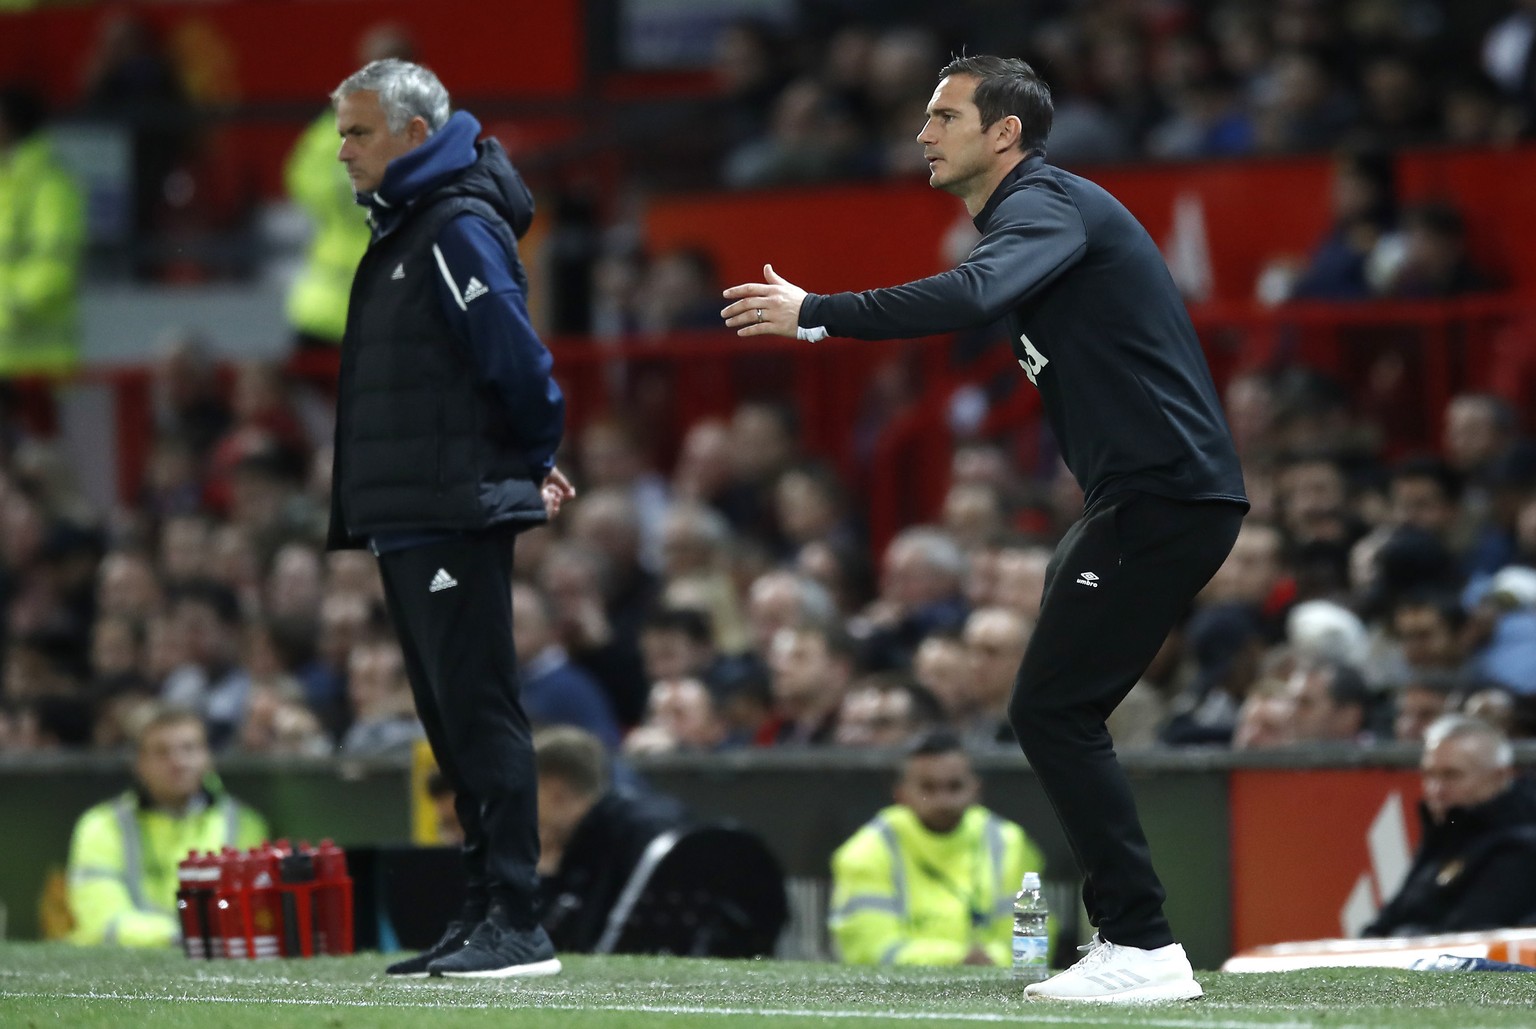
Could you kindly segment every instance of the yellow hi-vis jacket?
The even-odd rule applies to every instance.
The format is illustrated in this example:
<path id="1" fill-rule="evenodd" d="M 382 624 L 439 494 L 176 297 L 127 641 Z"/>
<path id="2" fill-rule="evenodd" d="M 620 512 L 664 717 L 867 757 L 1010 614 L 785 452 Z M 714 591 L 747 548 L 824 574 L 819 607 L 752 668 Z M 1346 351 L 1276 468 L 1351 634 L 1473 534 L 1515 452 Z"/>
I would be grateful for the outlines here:
<path id="1" fill-rule="evenodd" d="M 978 805 L 968 808 L 956 830 L 941 835 L 924 828 L 910 808 L 897 804 L 881 811 L 833 854 L 829 927 L 843 961 L 855 964 L 957 965 L 978 944 L 997 966 L 1011 963 L 1012 905 L 1024 873 L 1044 869 L 1040 854 L 1019 826 Z"/>
<path id="2" fill-rule="evenodd" d="M 304 131 L 287 160 L 283 174 L 288 193 L 310 218 L 314 228 L 304 264 L 288 295 L 286 309 L 290 326 L 296 331 L 339 344 L 345 331 L 351 288 L 356 269 L 371 237 L 365 209 L 357 205 L 351 183 L 337 157 L 341 143 L 334 114 L 328 110 Z"/>
<path id="3" fill-rule="evenodd" d="M 269 838 L 266 823 L 256 812 L 223 794 L 203 794 L 204 802 L 180 817 L 145 806 L 138 791 L 132 790 L 89 809 L 79 818 L 73 833 L 67 870 L 69 906 L 76 925 L 69 938 L 76 944 L 114 944 L 128 946 L 166 946 L 180 938 L 180 923 L 176 912 L 177 866 L 190 850 L 217 851 L 226 845 L 245 849 Z"/>
<path id="4" fill-rule="evenodd" d="M 57 374 L 71 371 L 78 360 L 77 279 L 85 232 L 85 207 L 79 190 L 54 157 L 47 140 L 39 133 L 26 138 L 0 157 L 0 377 L 35 374 Z"/>

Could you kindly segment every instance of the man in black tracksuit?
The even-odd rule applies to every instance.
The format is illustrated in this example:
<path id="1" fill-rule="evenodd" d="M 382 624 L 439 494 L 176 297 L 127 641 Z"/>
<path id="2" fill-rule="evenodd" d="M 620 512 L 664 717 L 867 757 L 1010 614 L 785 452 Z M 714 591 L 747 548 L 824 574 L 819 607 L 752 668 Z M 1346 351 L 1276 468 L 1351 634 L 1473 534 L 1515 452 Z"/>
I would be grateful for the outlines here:
<path id="1" fill-rule="evenodd" d="M 563 397 L 551 374 L 551 359 L 529 323 L 517 243 L 532 219 L 532 197 L 495 140 L 476 142 L 481 126 L 464 111 L 449 116 L 449 96 L 432 72 L 404 61 L 371 62 L 333 93 L 343 161 L 373 224 L 373 237 L 355 275 L 341 357 L 329 546 L 368 547 L 376 554 L 418 712 L 438 763 L 455 791 L 469 885 L 467 905 L 433 948 L 387 969 L 394 976 L 498 977 L 554 974 L 561 966 L 534 912 L 538 852 L 534 765 L 529 725 L 518 696 L 510 601 L 513 538 L 518 531 L 545 522 L 574 491 L 552 463 L 563 427 Z"/>
<path id="2" fill-rule="evenodd" d="M 1040 617 L 1020 669 L 1009 709 L 1010 721 L 1061 822 L 1085 878 L 1084 901 L 1098 934 L 1087 956 L 1072 968 L 1025 991 L 1034 999 L 1135 1001 L 1195 998 L 1202 992 L 1163 915 L 1164 891 L 1154 871 L 1126 776 L 1117 762 L 1104 720 L 1133 686 L 1187 606 L 1227 556 L 1247 507 L 1238 460 L 1195 332 L 1154 242 L 1123 206 L 1099 186 L 1043 162 L 1052 113 L 1048 88 L 1023 61 L 971 56 L 944 68 L 919 140 L 931 165 L 930 184 L 962 197 L 982 237 L 968 259 L 951 271 L 893 288 L 829 295 L 808 294 L 765 267 L 766 282 L 730 288 L 723 317 L 741 335 L 795 335 L 813 342 L 829 334 L 873 339 L 923 336 L 986 324 L 1004 316 L 1023 373 L 1037 387 L 1062 455 L 1085 492 L 1085 513 L 1063 538 L 1049 566 Z"/>

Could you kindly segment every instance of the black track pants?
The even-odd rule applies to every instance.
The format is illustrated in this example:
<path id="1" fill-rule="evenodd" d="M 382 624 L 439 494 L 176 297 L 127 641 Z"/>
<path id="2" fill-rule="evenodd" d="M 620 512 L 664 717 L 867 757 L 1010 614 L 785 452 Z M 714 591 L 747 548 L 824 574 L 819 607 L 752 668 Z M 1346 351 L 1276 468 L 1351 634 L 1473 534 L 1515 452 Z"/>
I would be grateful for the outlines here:
<path id="1" fill-rule="evenodd" d="M 1011 724 L 1062 825 L 1085 880 L 1084 902 L 1091 921 L 1108 942 L 1153 949 L 1174 941 L 1162 908 L 1165 892 L 1154 870 L 1126 774 L 1117 760 L 1105 720 L 1138 680 L 1169 633 L 1230 551 L 1243 517 L 1244 507 L 1232 502 L 1183 502 L 1135 491 L 1113 495 L 1094 505 L 1064 536 L 1047 570 L 1041 613 L 1022 663 L 1008 709 Z"/>
<path id="2" fill-rule="evenodd" d="M 456 809 L 465 834 L 464 853 L 471 891 L 491 890 L 504 901 L 516 921 L 532 925 L 538 854 L 535 767 L 528 719 L 520 703 L 510 601 L 513 536 L 499 532 L 465 536 L 384 553 L 379 558 L 387 602 L 402 648 L 416 707 L 440 769 L 456 791 Z"/>

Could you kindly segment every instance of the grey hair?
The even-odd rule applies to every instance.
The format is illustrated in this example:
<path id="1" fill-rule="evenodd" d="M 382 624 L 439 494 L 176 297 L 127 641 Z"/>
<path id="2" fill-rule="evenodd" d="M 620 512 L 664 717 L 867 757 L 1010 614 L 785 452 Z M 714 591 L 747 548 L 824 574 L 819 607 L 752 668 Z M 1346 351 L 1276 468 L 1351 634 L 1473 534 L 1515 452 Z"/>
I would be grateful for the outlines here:
<path id="1" fill-rule="evenodd" d="M 371 62 L 345 79 L 330 95 L 333 104 L 354 93 L 368 91 L 377 94 L 391 134 L 403 132 L 413 118 L 420 117 L 425 121 L 430 135 L 446 123 L 450 114 L 450 100 L 448 92 L 433 72 L 418 64 L 394 58 L 387 58 Z"/>
<path id="2" fill-rule="evenodd" d="M 789 584 L 796 591 L 800 620 L 819 624 L 830 622 L 837 614 L 835 603 L 830 593 L 821 583 L 789 570 L 779 569 L 764 573 L 751 584 L 748 594 L 753 596 L 772 585 L 779 583 Z"/>
<path id="3" fill-rule="evenodd" d="M 946 531 L 929 526 L 916 526 L 907 529 L 898 534 L 889 546 L 888 552 L 908 548 L 915 548 L 927 565 L 957 579 L 962 578 L 968 569 L 968 561 L 964 553 L 952 537 Z"/>
<path id="4" fill-rule="evenodd" d="M 1513 762 L 1513 752 L 1511 744 L 1503 732 L 1496 727 L 1478 718 L 1460 714 L 1448 714 L 1437 719 L 1426 729 L 1424 737 L 1424 749 L 1428 750 L 1436 747 L 1447 740 L 1461 738 L 1478 738 L 1482 740 L 1492 760 L 1492 767 L 1500 769 L 1509 768 Z"/>

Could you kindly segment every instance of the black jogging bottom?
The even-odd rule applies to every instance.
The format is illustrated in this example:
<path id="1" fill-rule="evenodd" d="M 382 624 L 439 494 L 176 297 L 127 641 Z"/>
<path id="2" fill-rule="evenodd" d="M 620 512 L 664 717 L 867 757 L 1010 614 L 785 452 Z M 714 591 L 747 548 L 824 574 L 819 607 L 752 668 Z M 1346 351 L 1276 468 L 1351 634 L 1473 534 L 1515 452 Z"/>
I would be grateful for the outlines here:
<path id="1" fill-rule="evenodd" d="M 1105 720 L 1136 683 L 1172 629 L 1230 552 L 1245 512 L 1244 505 L 1229 501 L 1181 501 L 1141 492 L 1122 492 L 1097 501 L 1062 539 L 1047 569 L 1041 612 L 1022 662 L 1009 707 L 1009 718 L 1024 751 L 1062 825 L 1085 881 L 1083 895 L 1090 920 L 1108 942 L 1149 950 L 1174 942 L 1163 908 L 1165 891 L 1155 872 L 1127 776 L 1117 760 Z"/>
<path id="2" fill-rule="evenodd" d="M 535 766 L 529 721 L 520 702 L 510 597 L 514 537 L 510 532 L 490 529 L 378 555 L 389 611 L 402 647 L 406 669 L 418 713 L 440 769 L 456 793 L 456 811 L 465 834 L 463 849 L 470 893 L 500 899 L 518 927 L 533 927 L 538 855 Z"/>

